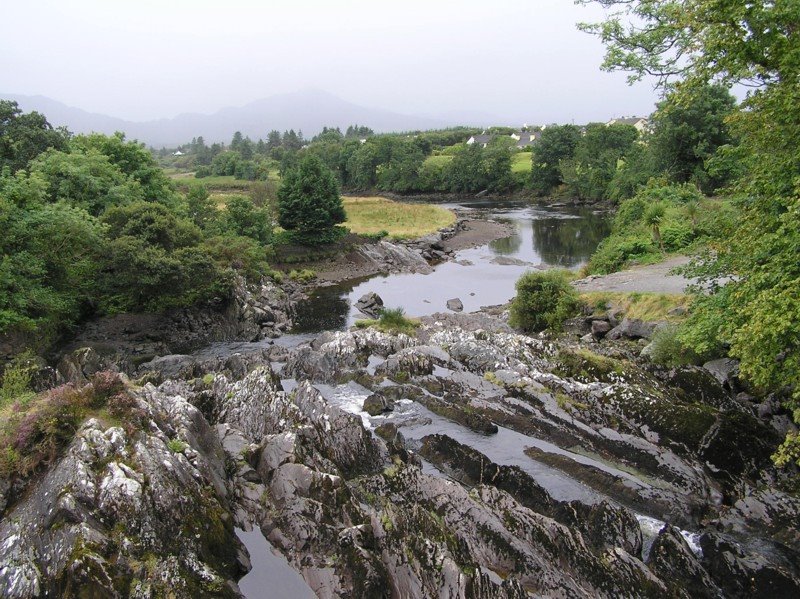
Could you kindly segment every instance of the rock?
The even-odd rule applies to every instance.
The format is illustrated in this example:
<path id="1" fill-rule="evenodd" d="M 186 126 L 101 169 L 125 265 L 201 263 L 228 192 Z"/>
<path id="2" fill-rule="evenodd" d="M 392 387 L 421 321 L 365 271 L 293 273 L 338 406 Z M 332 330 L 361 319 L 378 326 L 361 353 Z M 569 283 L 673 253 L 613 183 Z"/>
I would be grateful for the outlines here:
<path id="1" fill-rule="evenodd" d="M 726 596 L 737 597 L 800 597 L 800 581 L 797 576 L 796 565 L 788 563 L 776 564 L 761 552 L 747 552 L 741 545 L 721 535 L 707 532 L 700 537 L 700 544 L 703 554 L 702 563 Z"/>
<path id="2" fill-rule="evenodd" d="M 671 591 L 671 596 L 697 597 L 702 598 L 718 598 L 723 594 L 715 582 L 710 577 L 677 529 L 669 525 L 665 525 L 658 534 L 651 548 L 646 562 L 649 568 L 664 582 Z"/>
<path id="3" fill-rule="evenodd" d="M 372 416 L 377 416 L 386 412 L 392 411 L 394 402 L 381 395 L 373 393 L 367 397 L 364 401 L 362 409 Z"/>
<path id="4" fill-rule="evenodd" d="M 669 310 L 667 314 L 671 316 L 683 316 L 687 314 L 688 312 L 687 308 L 684 306 L 677 306 Z"/>
<path id="5" fill-rule="evenodd" d="M 448 299 L 446 305 L 447 309 L 456 312 L 462 312 L 464 308 L 462 301 L 458 298 Z"/>
<path id="6" fill-rule="evenodd" d="M 600 339 L 604 337 L 613 328 L 609 322 L 601 320 L 593 320 L 591 323 L 591 335 L 596 339 Z"/>
<path id="7" fill-rule="evenodd" d="M 722 358 L 710 361 L 703 364 L 703 368 L 713 375 L 724 387 L 733 392 L 738 391 L 739 387 L 738 379 L 739 371 L 739 361 L 729 358 Z"/>
<path id="8" fill-rule="evenodd" d="M 658 323 L 641 321 L 637 319 L 630 319 L 625 317 L 621 323 L 609 331 L 606 335 L 607 339 L 616 340 L 624 338 L 629 339 L 650 339 Z"/>
<path id="9" fill-rule="evenodd" d="M 369 292 L 364 295 L 356 302 L 355 307 L 357 309 L 362 313 L 371 318 L 379 318 L 380 312 L 384 305 L 382 298 L 376 292 Z"/>

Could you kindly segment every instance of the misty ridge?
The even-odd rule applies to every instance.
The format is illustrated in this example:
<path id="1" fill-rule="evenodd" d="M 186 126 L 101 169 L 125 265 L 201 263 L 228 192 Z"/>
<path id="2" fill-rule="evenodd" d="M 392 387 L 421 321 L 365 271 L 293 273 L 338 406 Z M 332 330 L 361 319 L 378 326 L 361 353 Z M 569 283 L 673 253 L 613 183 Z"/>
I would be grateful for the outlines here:
<path id="1" fill-rule="evenodd" d="M 459 125 L 484 126 L 500 124 L 504 119 L 487 113 L 468 111 L 428 115 L 406 114 L 355 104 L 320 89 L 306 89 L 297 92 L 276 95 L 254 101 L 238 107 L 225 107 L 211 114 L 185 113 L 175 117 L 138 122 L 86 111 L 41 95 L 0 94 L 0 98 L 17 102 L 22 110 L 44 113 L 53 126 L 64 126 L 74 133 L 95 133 L 112 134 L 117 131 L 124 132 L 129 139 L 135 139 L 152 147 L 175 146 L 201 135 L 208 142 L 228 142 L 236 131 L 253 138 L 264 137 L 269 130 L 297 130 L 311 137 L 327 126 L 344 128 L 353 123 L 364 123 L 377 132 L 392 132 L 436 129 Z"/>

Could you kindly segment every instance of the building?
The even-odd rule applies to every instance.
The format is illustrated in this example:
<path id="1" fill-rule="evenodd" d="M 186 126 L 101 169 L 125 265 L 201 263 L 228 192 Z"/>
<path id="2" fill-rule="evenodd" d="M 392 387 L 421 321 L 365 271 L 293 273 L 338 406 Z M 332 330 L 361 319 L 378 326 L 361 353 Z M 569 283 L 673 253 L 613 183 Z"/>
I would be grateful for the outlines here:
<path id="1" fill-rule="evenodd" d="M 510 137 L 516 141 L 516 147 L 519 149 L 523 149 L 532 146 L 540 138 L 542 133 L 540 130 L 532 131 L 521 130 L 511 134 Z"/>
<path id="2" fill-rule="evenodd" d="M 471 145 L 476 143 L 481 145 L 484 149 L 497 135 L 488 134 L 484 133 L 482 134 L 473 136 L 469 138 L 466 142 L 467 145 Z"/>
<path id="3" fill-rule="evenodd" d="M 620 118 L 614 118 L 607 122 L 606 125 L 623 124 L 630 125 L 636 128 L 640 133 L 644 133 L 648 128 L 649 122 L 647 118 L 643 117 L 622 117 Z"/>

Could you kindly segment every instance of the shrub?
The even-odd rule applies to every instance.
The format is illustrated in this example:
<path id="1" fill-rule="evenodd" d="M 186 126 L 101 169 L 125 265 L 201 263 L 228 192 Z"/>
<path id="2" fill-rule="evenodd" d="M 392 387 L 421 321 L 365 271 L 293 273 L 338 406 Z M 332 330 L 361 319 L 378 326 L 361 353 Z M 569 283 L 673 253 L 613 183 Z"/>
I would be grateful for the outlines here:
<path id="1" fill-rule="evenodd" d="M 386 308 L 382 309 L 377 320 L 360 320 L 355 323 L 357 328 L 363 328 L 373 326 L 384 332 L 397 334 L 402 333 L 412 335 L 419 324 L 416 320 L 409 319 L 405 316 L 403 308 L 400 307 L 396 308 Z"/>
<path id="2" fill-rule="evenodd" d="M 580 305 L 577 293 L 570 284 L 568 272 L 559 270 L 551 270 L 543 272 L 527 272 L 516 283 L 516 296 L 512 302 L 510 312 L 510 324 L 527 332 L 540 331 L 545 329 L 560 330 L 564 321 L 578 312 Z"/>
<path id="3" fill-rule="evenodd" d="M 589 272 L 600 274 L 605 274 L 617 271 L 625 265 L 630 259 L 640 257 L 654 252 L 655 249 L 650 238 L 638 236 L 634 237 L 618 237 L 614 236 L 606 239 L 599 245 L 595 253 L 591 258 L 588 267 Z"/>
<path id="4" fill-rule="evenodd" d="M 300 270 L 291 270 L 289 274 L 289 278 L 294 281 L 297 281 L 301 283 L 308 283 L 315 279 L 316 275 L 315 271 L 308 269 L 304 269 Z"/>
<path id="5" fill-rule="evenodd" d="M 32 375 L 30 365 L 30 361 L 33 356 L 31 352 L 25 352 L 17 356 L 6 365 L 2 378 L 2 385 L 0 385 L 0 406 L 3 406 L 13 401 L 20 401 L 24 403 L 33 395 L 30 389 Z"/>
<path id="6" fill-rule="evenodd" d="M 139 423 L 135 401 L 125 393 L 124 384 L 117 373 L 99 372 L 92 377 L 89 384 L 79 387 L 72 384 L 60 386 L 33 398 L 27 403 L 16 402 L 6 410 L 7 416 L 0 426 L 0 447 L 4 448 L 0 455 L 0 477 L 11 479 L 26 478 L 42 465 L 52 462 L 73 438 L 84 418 L 107 406 L 109 414 L 133 426 Z"/>
<path id="7" fill-rule="evenodd" d="M 699 355 L 690 347 L 684 344 L 679 337 L 679 326 L 675 325 L 667 325 L 657 329 L 652 338 L 650 349 L 650 357 L 653 362 L 667 366 L 679 366 L 699 363 L 701 359 Z"/>
<path id="8" fill-rule="evenodd" d="M 694 240 L 694 233 L 691 227 L 681 224 L 674 223 L 664 227 L 661 232 L 662 239 L 666 250 L 671 251 L 676 251 L 686 247 Z"/>

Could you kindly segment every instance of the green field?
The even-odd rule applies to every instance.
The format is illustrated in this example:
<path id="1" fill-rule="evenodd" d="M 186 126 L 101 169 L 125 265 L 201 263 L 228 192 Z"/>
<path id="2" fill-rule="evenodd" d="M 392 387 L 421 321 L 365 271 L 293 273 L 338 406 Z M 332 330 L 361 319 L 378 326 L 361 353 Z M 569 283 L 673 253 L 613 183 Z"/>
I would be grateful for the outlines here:
<path id="1" fill-rule="evenodd" d="M 516 175 L 522 173 L 529 174 L 531 170 L 531 152 L 520 152 L 512 155 L 512 163 L 511 165 L 512 173 Z"/>
<path id="2" fill-rule="evenodd" d="M 425 163 L 430 165 L 443 166 L 450 163 L 454 156 L 442 155 L 432 155 L 425 158 Z"/>
<path id="3" fill-rule="evenodd" d="M 415 238 L 434 232 L 455 223 L 455 214 L 441 207 L 424 204 L 411 204 L 396 202 L 380 197 L 344 197 L 343 199 L 347 220 L 345 224 L 354 234 L 377 234 L 383 231 L 396 238 Z"/>

